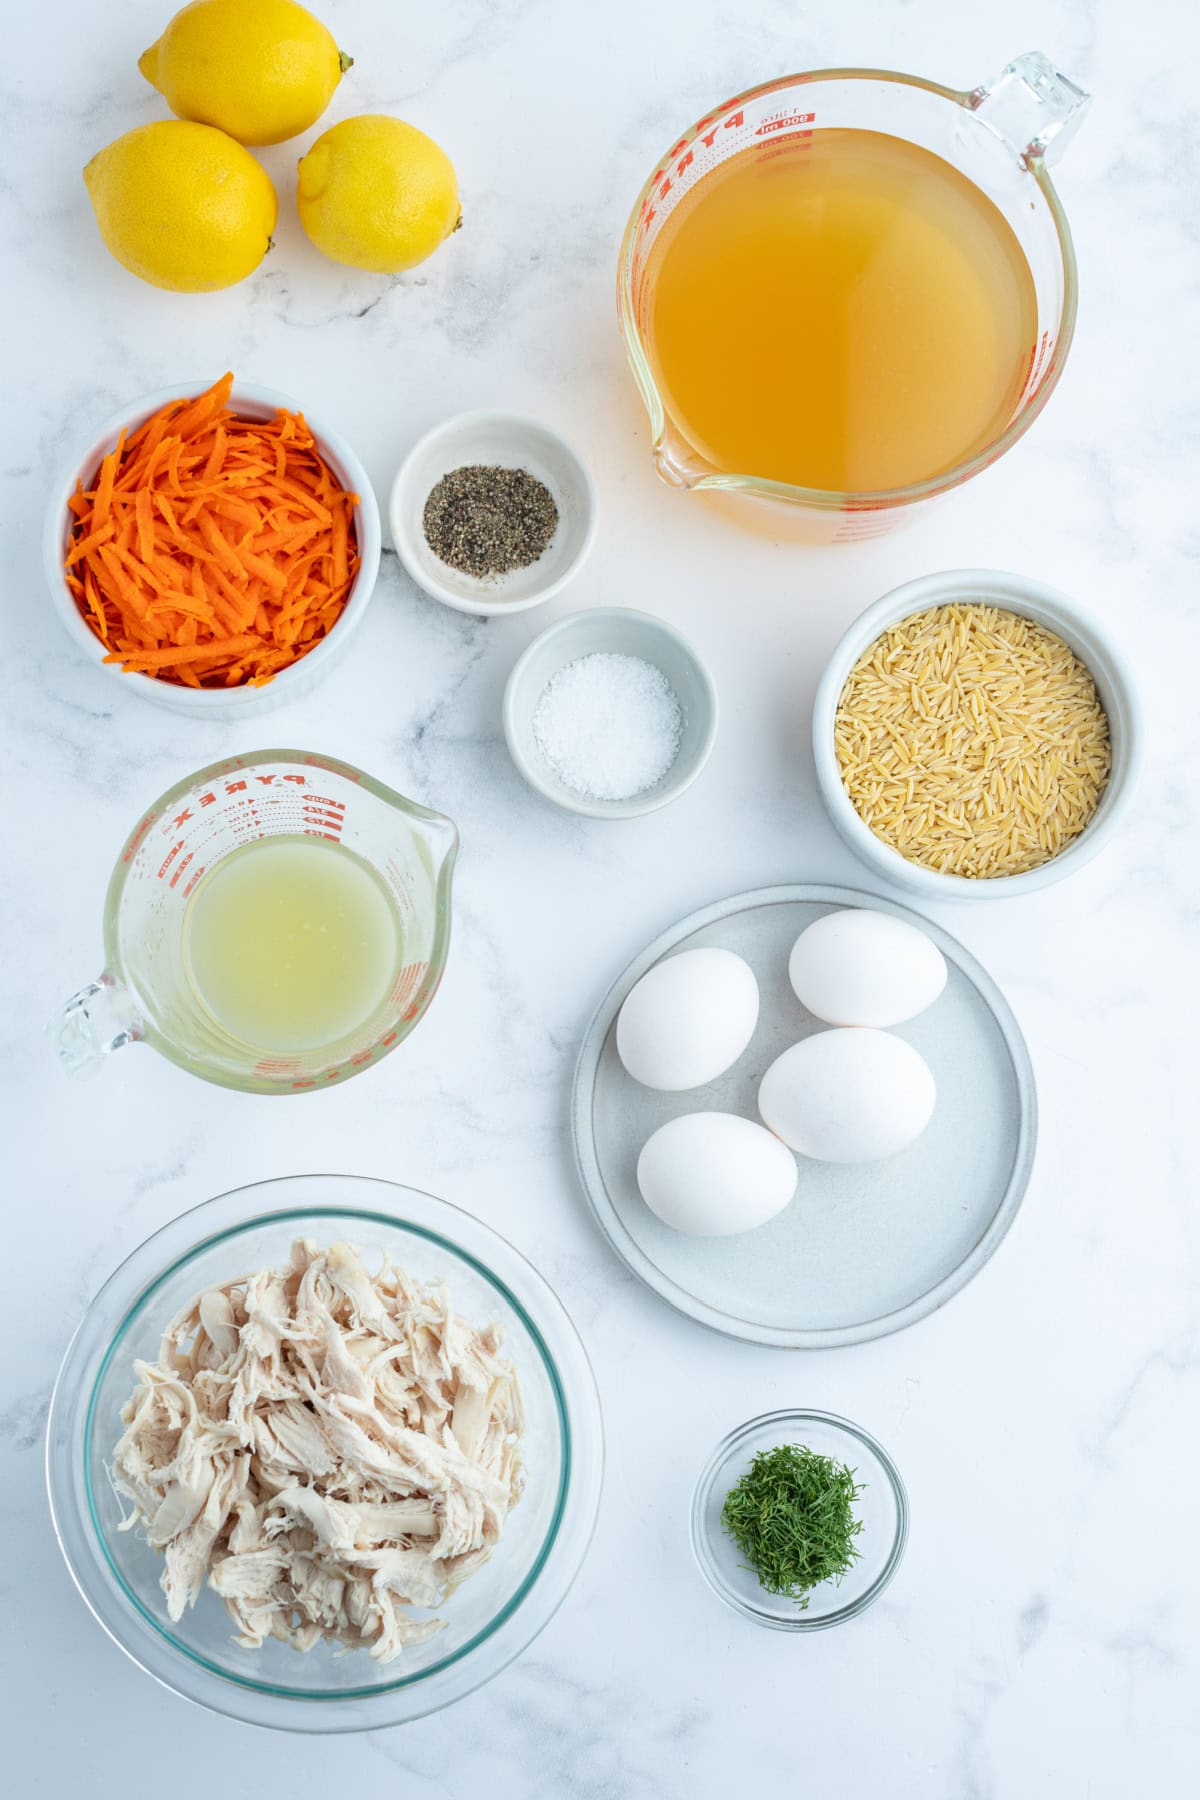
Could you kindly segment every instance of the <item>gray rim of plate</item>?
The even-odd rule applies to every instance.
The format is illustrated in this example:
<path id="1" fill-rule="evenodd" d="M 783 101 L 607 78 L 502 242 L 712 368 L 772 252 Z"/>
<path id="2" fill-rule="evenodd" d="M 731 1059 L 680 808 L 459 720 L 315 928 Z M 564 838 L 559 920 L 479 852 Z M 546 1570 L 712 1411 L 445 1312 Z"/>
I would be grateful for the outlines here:
<path id="1" fill-rule="evenodd" d="M 1011 1226 L 1026 1191 L 1033 1165 L 1037 1132 L 1036 1088 L 1032 1064 L 1018 1023 L 997 985 L 963 946 L 940 926 L 907 906 L 866 890 L 817 883 L 755 889 L 708 905 L 668 928 L 628 965 L 606 993 L 587 1028 L 578 1057 L 572 1096 L 572 1133 L 578 1173 L 592 1213 L 617 1255 L 630 1271 L 678 1311 L 724 1336 L 780 1348 L 822 1349 L 869 1341 L 896 1332 L 931 1314 L 962 1289 L 990 1259 Z M 996 1022 L 1012 1064 L 1017 1093 L 1018 1131 L 1009 1183 L 988 1225 L 958 1267 L 908 1305 L 862 1322 L 833 1328 L 784 1328 L 747 1323 L 694 1297 L 665 1274 L 630 1237 L 615 1211 L 602 1176 L 593 1130 L 593 1096 L 601 1055 L 624 997 L 647 970 L 695 933 L 736 914 L 766 906 L 799 902 L 847 907 L 868 907 L 891 914 L 922 929 L 975 987 Z"/>

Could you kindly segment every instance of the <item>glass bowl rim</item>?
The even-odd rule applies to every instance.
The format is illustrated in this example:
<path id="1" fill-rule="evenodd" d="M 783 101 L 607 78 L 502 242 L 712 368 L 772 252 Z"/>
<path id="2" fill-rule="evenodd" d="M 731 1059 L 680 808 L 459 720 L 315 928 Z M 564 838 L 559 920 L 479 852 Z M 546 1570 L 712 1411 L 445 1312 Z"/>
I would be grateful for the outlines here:
<path id="1" fill-rule="evenodd" d="M 701 1469 L 693 1490 L 689 1518 L 689 1538 L 695 1562 L 713 1593 L 732 1609 L 757 1624 L 784 1631 L 814 1631 L 828 1628 L 860 1615 L 878 1598 L 892 1579 L 904 1555 L 909 1531 L 909 1507 L 906 1488 L 892 1459 L 872 1433 L 839 1414 L 815 1408 L 781 1408 L 754 1417 L 733 1428 L 718 1443 Z M 732 1451 L 757 1431 L 768 1426 L 787 1428 L 813 1421 L 851 1437 L 871 1453 L 885 1472 L 896 1513 L 894 1536 L 881 1570 L 861 1595 L 817 1617 L 798 1611 L 794 1618 L 779 1618 L 739 1597 L 724 1581 L 709 1546 L 709 1535 L 704 1526 L 704 1513 L 717 1473 Z"/>
<path id="2" fill-rule="evenodd" d="M 111 1273 L 92 1298 L 64 1354 L 52 1395 L 46 1442 L 46 1475 L 52 1525 L 72 1578 L 97 1622 L 141 1669 L 174 1692 L 248 1722 L 314 1730 L 377 1728 L 400 1720 L 371 1717 L 345 1727 L 334 1722 L 335 1702 L 383 1703 L 420 1693 L 423 1684 L 461 1668 L 508 1624 L 534 1592 L 556 1550 L 576 1550 L 568 1578 L 546 1614 L 523 1639 L 503 1645 L 504 1659 L 474 1681 L 420 1711 L 436 1710 L 489 1679 L 525 1648 L 560 1604 L 579 1570 L 594 1528 L 603 1458 L 600 1405 L 586 1351 L 561 1301 L 528 1259 L 483 1219 L 424 1190 L 376 1177 L 309 1173 L 271 1178 L 216 1195 L 170 1220 L 139 1243 Z M 518 1588 L 465 1644 L 430 1666 L 388 1682 L 322 1692 L 244 1678 L 202 1656 L 153 1616 L 132 1593 L 116 1565 L 96 1516 L 89 1458 L 98 1390 L 132 1316 L 171 1276 L 202 1252 L 257 1227 L 323 1218 L 372 1224 L 414 1234 L 466 1263 L 510 1306 L 532 1343 L 550 1384 L 563 1455 L 552 1514 L 530 1567 Z M 316 1194 L 323 1187 L 383 1190 L 383 1195 L 406 1197 L 465 1221 L 467 1230 L 499 1244 L 553 1305 L 556 1324 L 566 1329 L 575 1375 L 585 1374 L 584 1402 L 600 1432 L 594 1452 L 579 1444 L 571 1423 L 572 1399 L 547 1335 L 505 1277 L 494 1272 L 479 1252 L 414 1219 L 366 1205 L 326 1202 L 270 1204 L 271 1192 L 301 1186 Z M 131 1616 L 152 1633 L 151 1641 L 198 1680 L 241 1695 L 255 1712 L 224 1705 L 153 1663 L 121 1627 L 121 1616 Z M 182 1243 L 188 1226 L 213 1207 L 220 1227 Z M 584 1531 L 581 1540 L 570 1508 L 576 1475 L 583 1481 Z M 105 1584 L 100 1585 L 67 1540 L 82 1537 Z M 106 1296 L 119 1302 L 120 1318 L 97 1331 Z M 65 1412 L 83 1423 L 63 1443 L 55 1440 Z M 173 1253 L 146 1272 L 152 1250 L 166 1238 Z M 262 1706 L 295 1709 L 295 1720 L 262 1717 Z M 69 1378 L 91 1370 L 85 1389 L 68 1392 Z M 298 1716 L 310 1707 L 322 1715 L 319 1723 Z M 247 1213 L 246 1197 L 262 1203 Z"/>

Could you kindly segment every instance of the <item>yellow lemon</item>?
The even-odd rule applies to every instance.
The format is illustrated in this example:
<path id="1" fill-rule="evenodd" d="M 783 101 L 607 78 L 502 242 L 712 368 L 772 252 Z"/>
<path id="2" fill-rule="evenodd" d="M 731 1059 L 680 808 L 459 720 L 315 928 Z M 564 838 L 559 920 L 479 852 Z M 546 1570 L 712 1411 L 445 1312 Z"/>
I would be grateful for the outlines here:
<path id="1" fill-rule="evenodd" d="M 341 77 L 353 60 L 341 54 L 327 27 L 294 0 L 195 0 L 175 15 L 158 41 L 140 57 L 138 67 L 178 117 L 215 126 L 244 144 L 261 145 L 279 143 L 309 128 L 324 112 Z"/>
<path id="2" fill-rule="evenodd" d="M 154 122 L 129 131 L 95 156 L 84 169 L 84 178 L 103 240 L 114 257 L 140 279 L 161 288 L 189 292 L 223 289 L 243 279 L 258 266 L 270 245 L 278 211 L 277 196 L 269 177 L 248 151 L 221 132 L 205 125 L 175 120 Z"/>
<path id="3" fill-rule="evenodd" d="M 315 246 L 334 261 L 380 273 L 406 270 L 425 260 L 462 221 L 454 166 L 439 146 L 417 128 L 387 115 L 360 115 L 337 124 L 324 133 L 298 163 L 297 205 L 302 225 Z"/>

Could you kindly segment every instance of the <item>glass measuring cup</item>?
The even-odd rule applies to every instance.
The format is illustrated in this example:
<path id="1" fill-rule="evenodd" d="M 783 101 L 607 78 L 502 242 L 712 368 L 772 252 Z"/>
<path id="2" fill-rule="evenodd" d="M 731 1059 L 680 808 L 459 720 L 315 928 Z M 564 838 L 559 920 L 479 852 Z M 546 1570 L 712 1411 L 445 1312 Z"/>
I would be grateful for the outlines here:
<path id="1" fill-rule="evenodd" d="M 961 92 L 923 79 L 882 70 L 832 69 L 787 76 L 747 91 L 706 115 L 676 141 L 643 187 L 626 227 L 618 263 L 618 308 L 630 366 L 650 418 L 655 468 L 663 480 L 675 488 L 708 490 L 738 497 L 749 520 L 751 504 L 788 507 L 801 535 L 821 543 L 873 537 L 914 515 L 916 508 L 962 484 L 1007 451 L 1033 423 L 1057 384 L 1073 335 L 1077 303 L 1076 267 L 1068 225 L 1046 168 L 1081 124 L 1091 97 L 1036 51 L 1017 58 L 992 82 Z M 808 488 L 715 467 L 690 443 L 656 383 L 650 356 L 649 327 L 654 276 L 649 252 L 678 203 L 730 157 L 751 146 L 807 138 L 834 129 L 868 130 L 902 139 L 931 151 L 962 172 L 998 207 L 1015 234 L 1032 276 L 1036 300 L 1036 329 L 1014 411 L 994 440 L 954 467 L 905 487 L 854 493 Z"/>
<path id="2" fill-rule="evenodd" d="M 192 1074 L 226 1087 L 262 1094 L 300 1093 L 352 1076 L 382 1058 L 413 1030 L 432 1001 L 444 970 L 450 930 L 450 887 L 459 834 L 450 820 L 406 799 L 352 766 L 326 756 L 285 749 L 250 753 L 211 765 L 174 786 L 151 806 L 130 835 L 112 874 L 104 907 L 105 972 L 69 1000 L 49 1028 L 60 1060 L 74 1074 L 97 1066 L 112 1051 L 141 1040 Z M 344 845 L 375 871 L 394 904 L 401 948 L 397 975 L 386 1001 L 361 1026 L 333 1045 L 287 1055 L 263 1053 L 232 1035 L 201 1004 L 187 973 L 183 931 L 188 902 L 204 873 L 242 845 L 280 834 L 314 836 Z"/>

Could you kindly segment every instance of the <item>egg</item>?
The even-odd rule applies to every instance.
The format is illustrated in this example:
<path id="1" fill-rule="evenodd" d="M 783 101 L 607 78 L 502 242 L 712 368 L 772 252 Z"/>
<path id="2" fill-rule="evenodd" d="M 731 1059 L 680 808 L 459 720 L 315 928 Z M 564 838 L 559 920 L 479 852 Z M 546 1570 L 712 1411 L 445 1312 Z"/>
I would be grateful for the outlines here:
<path id="1" fill-rule="evenodd" d="M 750 1119 L 719 1112 L 698 1112 L 674 1118 L 655 1131 L 643 1148 L 637 1164 L 638 1185 L 648 1207 L 667 1225 L 678 1231 L 704 1237 L 721 1237 L 752 1230 L 778 1214 L 794 1196 L 798 1179 L 797 1161 L 778 1138 Z"/>
<path id="2" fill-rule="evenodd" d="M 900 1024 L 928 1008 L 940 995 L 947 981 L 947 964 L 939 948 L 921 930 L 893 916 L 865 908 L 847 908 L 820 917 L 799 936 L 790 954 L 789 969 L 791 984 L 802 1004 L 820 1020 L 839 1026 L 884 1027 Z"/>
<path id="3" fill-rule="evenodd" d="M 681 1091 L 703 1085 L 725 1072 L 746 1049 L 758 1021 L 759 997 L 757 982 L 747 963 L 734 953 L 720 948 L 699 948 L 679 953 L 654 966 L 635 985 L 621 1007 L 616 1026 L 616 1048 L 627 1073 L 642 1084 L 662 1091 Z"/>
<path id="4" fill-rule="evenodd" d="M 870 1028 L 829 1030 L 814 1034 L 783 1052 L 767 1069 L 759 1086 L 758 1103 L 763 1122 L 790 1148 L 816 1160 L 840 1163 L 868 1162 L 889 1156 L 909 1146 L 927 1126 L 936 1102 L 936 1083 L 924 1059 L 905 1041 L 885 1031 Z"/>

